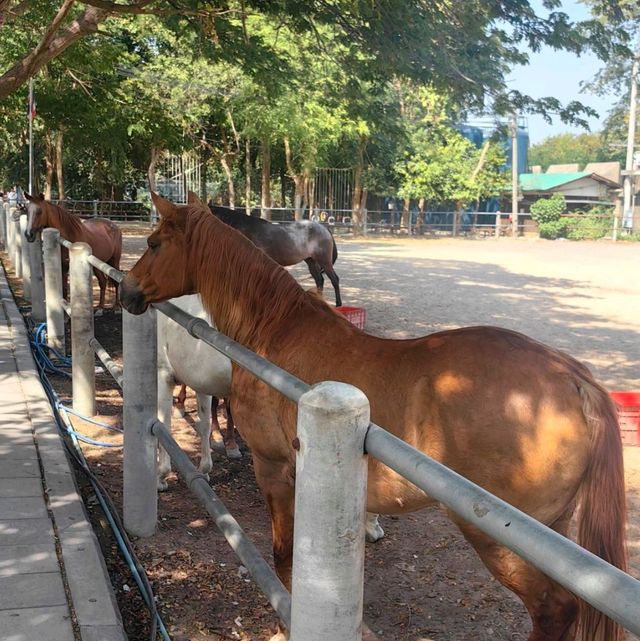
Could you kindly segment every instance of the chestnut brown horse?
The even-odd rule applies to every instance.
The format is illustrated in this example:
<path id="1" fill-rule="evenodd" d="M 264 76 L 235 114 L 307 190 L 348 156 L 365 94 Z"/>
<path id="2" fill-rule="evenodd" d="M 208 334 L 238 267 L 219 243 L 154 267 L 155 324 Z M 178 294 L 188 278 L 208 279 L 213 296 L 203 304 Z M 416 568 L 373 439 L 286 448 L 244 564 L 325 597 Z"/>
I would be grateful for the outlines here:
<path id="1" fill-rule="evenodd" d="M 43 196 L 33 196 L 25 194 L 29 202 L 27 209 L 27 225 L 25 236 L 28 242 L 34 242 L 37 232 L 47 227 L 52 227 L 58 229 L 62 237 L 72 242 L 84 242 L 89 244 L 93 255 L 119 270 L 122 247 L 122 233 L 116 224 L 105 218 L 98 218 L 83 219 L 69 212 L 62 207 L 45 200 Z M 102 272 L 94 268 L 93 272 L 98 280 L 100 291 L 99 303 L 96 314 L 100 315 L 104 307 L 106 286 L 108 282 L 114 285 L 115 293 L 115 307 L 119 306 L 117 294 L 118 284 L 110 279 Z M 68 251 L 63 246 L 63 282 L 66 288 L 68 264 Z"/>
<path id="2" fill-rule="evenodd" d="M 198 200 L 179 207 L 153 196 L 163 221 L 148 239 L 148 249 L 122 282 L 121 301 L 131 313 L 143 313 L 148 304 L 199 291 L 204 305 L 221 331 L 308 383 L 330 380 L 347 382 L 363 390 L 371 402 L 371 419 L 418 449 L 564 535 L 577 503 L 581 504 L 577 530 L 579 543 L 619 568 L 626 569 L 624 476 L 621 441 L 615 406 L 587 369 L 573 358 L 518 333 L 494 327 L 474 327 L 441 332 L 417 339 L 388 341 L 357 330 L 316 295 L 303 290 L 294 278 L 236 231 L 216 220 Z M 232 368 L 232 407 L 242 435 L 252 450 L 256 478 L 271 511 L 274 555 L 277 572 L 286 585 L 290 585 L 294 504 L 296 406 L 240 367 Z M 450 516 L 494 576 L 522 599 L 533 621 L 529 641 L 573 641 L 579 628 L 585 640 L 614 641 L 620 638 L 621 628 L 501 545 L 451 512 Z M 431 498 L 372 457 L 369 461 L 367 509 L 372 512 L 393 513 L 412 511 L 434 503 Z"/>

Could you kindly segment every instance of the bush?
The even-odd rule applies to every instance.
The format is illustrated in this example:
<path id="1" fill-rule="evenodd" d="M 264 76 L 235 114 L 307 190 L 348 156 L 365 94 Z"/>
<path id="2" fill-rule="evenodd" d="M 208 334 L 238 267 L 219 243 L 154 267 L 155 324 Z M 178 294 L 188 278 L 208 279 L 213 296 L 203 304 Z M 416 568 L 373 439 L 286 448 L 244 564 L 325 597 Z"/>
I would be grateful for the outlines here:
<path id="1" fill-rule="evenodd" d="M 554 194 L 552 197 L 540 199 L 531 205 L 530 209 L 533 220 L 538 224 L 540 237 L 547 239 L 555 239 L 563 236 L 565 232 L 566 224 L 561 218 L 562 213 L 566 210 L 566 204 L 564 196 L 560 194 Z"/>
<path id="2" fill-rule="evenodd" d="M 574 218 L 566 220 L 567 238 L 574 240 L 593 240 L 602 238 L 612 231 L 614 215 L 611 208 L 598 207 L 594 207 L 585 213 L 576 212 L 577 216 Z"/>

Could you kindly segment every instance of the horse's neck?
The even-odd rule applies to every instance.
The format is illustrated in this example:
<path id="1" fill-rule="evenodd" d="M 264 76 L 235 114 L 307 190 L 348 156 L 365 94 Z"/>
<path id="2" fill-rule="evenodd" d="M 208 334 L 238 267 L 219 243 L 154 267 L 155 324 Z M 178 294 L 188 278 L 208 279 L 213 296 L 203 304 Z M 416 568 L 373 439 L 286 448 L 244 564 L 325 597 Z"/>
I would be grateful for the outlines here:
<path id="1" fill-rule="evenodd" d="M 61 236 L 72 242 L 86 242 L 86 231 L 80 219 L 59 207 L 57 212 Z"/>
<path id="2" fill-rule="evenodd" d="M 274 334 L 283 331 L 292 320 L 292 312 L 313 305 L 293 277 L 272 261 L 250 241 L 212 216 L 203 226 L 201 236 L 190 255 L 191 262 L 190 270 L 196 279 L 196 288 L 200 292 L 205 306 L 222 332 L 255 351 L 261 352 Z"/>

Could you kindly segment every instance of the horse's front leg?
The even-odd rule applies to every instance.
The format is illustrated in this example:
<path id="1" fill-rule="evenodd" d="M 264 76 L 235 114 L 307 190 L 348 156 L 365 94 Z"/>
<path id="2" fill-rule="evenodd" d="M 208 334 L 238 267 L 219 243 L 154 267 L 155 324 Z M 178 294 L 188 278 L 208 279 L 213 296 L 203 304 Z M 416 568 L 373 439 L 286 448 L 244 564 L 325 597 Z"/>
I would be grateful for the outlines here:
<path id="1" fill-rule="evenodd" d="M 293 546 L 294 505 L 295 493 L 294 481 L 295 475 L 295 469 L 287 463 L 269 461 L 254 453 L 253 462 L 256 479 L 270 510 L 272 522 L 272 533 L 274 562 L 276 571 L 280 579 L 287 589 L 291 590 L 291 581 Z"/>
<path id="2" fill-rule="evenodd" d="M 95 316 L 102 316 L 104 312 L 105 297 L 107 282 L 107 278 L 105 274 L 99 270 L 95 269 L 93 271 L 96 276 L 98 280 L 100 293 L 98 306 L 95 312 Z"/>
<path id="3" fill-rule="evenodd" d="M 172 397 L 174 381 L 172 375 L 163 367 L 159 365 L 157 378 L 158 386 L 157 414 L 160 421 L 171 431 Z M 159 444 L 158 449 L 158 457 L 157 484 L 159 492 L 168 489 L 168 483 L 166 479 L 171 470 L 171 462 L 168 453 Z"/>

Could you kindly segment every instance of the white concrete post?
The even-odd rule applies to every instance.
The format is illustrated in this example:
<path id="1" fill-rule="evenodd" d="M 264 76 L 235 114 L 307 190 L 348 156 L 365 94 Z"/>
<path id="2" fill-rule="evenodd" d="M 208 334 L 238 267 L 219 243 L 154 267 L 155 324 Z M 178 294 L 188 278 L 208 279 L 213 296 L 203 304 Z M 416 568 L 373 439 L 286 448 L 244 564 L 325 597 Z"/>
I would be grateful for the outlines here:
<path id="1" fill-rule="evenodd" d="M 294 541 L 292 587 L 291 641 L 360 641 L 362 630 L 363 588 L 367 459 L 364 453 L 364 441 L 369 421 L 369 402 L 361 391 L 344 383 L 322 382 L 301 397 L 298 406 L 298 421 Z"/>
<path id="2" fill-rule="evenodd" d="M 56 228 L 45 228 L 42 233 L 44 266 L 47 333 L 47 341 L 49 346 L 64 354 L 66 350 L 65 339 L 65 314 L 61 303 L 63 296 L 63 288 L 61 254 L 61 248 L 59 243 L 60 233 Z"/>
<path id="3" fill-rule="evenodd" d="M 19 225 L 22 248 L 21 260 L 22 262 L 22 274 L 23 296 L 27 301 L 31 302 L 31 273 L 30 250 L 30 243 L 26 240 L 25 235 L 27 227 L 27 214 L 21 214 L 19 218 Z"/>
<path id="4" fill-rule="evenodd" d="M 14 270 L 18 278 L 22 278 L 22 254 L 23 238 L 20 227 L 20 216 L 16 216 L 14 220 L 12 215 L 13 229 L 14 253 Z"/>
<path id="5" fill-rule="evenodd" d="M 95 358 L 90 342 L 94 335 L 93 299 L 92 282 L 92 269 L 87 259 L 91 252 L 90 246 L 86 243 L 74 243 L 69 251 L 70 261 L 69 277 L 70 283 L 71 330 L 73 409 L 86 416 L 93 416 L 95 412 Z"/>
<path id="6" fill-rule="evenodd" d="M 43 257 L 41 232 L 38 232 L 33 243 L 28 243 L 31 280 L 31 314 L 32 318 L 37 324 L 46 321 L 44 280 L 43 271 Z"/>
<path id="7" fill-rule="evenodd" d="M 150 309 L 142 315 L 134 316 L 123 310 L 123 400 L 124 453 L 123 466 L 123 515 L 124 525 L 129 534 L 142 537 L 154 535 L 157 518 L 157 442 L 149 427 L 156 418 L 157 392 L 157 335 L 155 310 Z"/>
<path id="8" fill-rule="evenodd" d="M 6 219 L 8 215 L 8 203 L 0 203 L 0 245 L 3 250 L 7 251 L 7 234 Z"/>
<path id="9" fill-rule="evenodd" d="M 6 213 L 6 217 L 5 221 L 6 227 L 7 249 L 6 250 L 9 257 L 13 264 L 15 255 L 14 232 L 15 226 L 12 219 L 12 215 L 13 213 L 12 208 L 7 205 Z"/>

